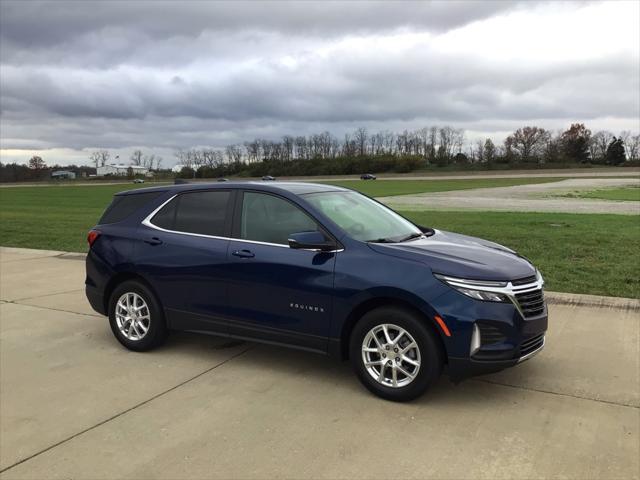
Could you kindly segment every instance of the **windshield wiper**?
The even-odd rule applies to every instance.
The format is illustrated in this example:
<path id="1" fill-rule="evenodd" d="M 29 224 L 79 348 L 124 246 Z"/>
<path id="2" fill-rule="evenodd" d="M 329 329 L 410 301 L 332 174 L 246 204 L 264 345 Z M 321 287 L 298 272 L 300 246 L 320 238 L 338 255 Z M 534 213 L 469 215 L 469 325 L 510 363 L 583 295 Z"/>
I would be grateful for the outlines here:
<path id="1" fill-rule="evenodd" d="M 423 237 L 423 233 L 414 232 L 414 233 L 408 235 L 399 239 L 393 238 L 392 237 L 367 240 L 368 243 L 398 243 L 407 241 L 413 239 Z"/>
<path id="2" fill-rule="evenodd" d="M 423 237 L 424 235 L 422 232 L 418 233 L 419 232 L 415 232 L 399 240 L 399 242 L 403 242 L 408 241 L 414 239 Z"/>

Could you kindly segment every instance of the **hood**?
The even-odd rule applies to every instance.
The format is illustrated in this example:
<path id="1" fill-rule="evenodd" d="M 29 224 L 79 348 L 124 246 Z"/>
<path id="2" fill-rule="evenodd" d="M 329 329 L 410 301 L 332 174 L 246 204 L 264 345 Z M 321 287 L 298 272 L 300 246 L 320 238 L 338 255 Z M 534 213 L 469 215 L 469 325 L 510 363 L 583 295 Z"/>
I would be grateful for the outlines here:
<path id="1" fill-rule="evenodd" d="M 468 279 L 483 280 L 508 281 L 536 275 L 536 269 L 529 261 L 512 250 L 499 244 L 478 238 L 444 231 L 436 230 L 434 235 L 421 239 L 395 244 L 369 243 L 370 247 L 377 252 L 423 262 L 434 272 L 449 276 Z"/>

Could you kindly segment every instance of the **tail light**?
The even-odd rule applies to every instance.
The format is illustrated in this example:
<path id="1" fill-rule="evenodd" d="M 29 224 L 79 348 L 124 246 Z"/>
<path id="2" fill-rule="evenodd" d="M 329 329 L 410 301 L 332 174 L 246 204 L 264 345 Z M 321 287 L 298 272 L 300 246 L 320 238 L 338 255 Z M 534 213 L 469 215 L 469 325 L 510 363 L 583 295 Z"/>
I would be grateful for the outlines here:
<path id="1" fill-rule="evenodd" d="M 96 230 L 90 230 L 87 236 L 87 240 L 90 248 L 93 245 L 100 235 L 100 231 Z"/>

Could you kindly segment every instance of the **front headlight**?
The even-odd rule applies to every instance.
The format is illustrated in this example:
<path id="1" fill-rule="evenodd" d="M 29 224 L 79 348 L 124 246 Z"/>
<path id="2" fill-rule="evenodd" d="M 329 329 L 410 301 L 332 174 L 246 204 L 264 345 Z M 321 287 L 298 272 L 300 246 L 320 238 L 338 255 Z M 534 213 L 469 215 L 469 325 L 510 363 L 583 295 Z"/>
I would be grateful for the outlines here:
<path id="1" fill-rule="evenodd" d="M 507 286 L 507 282 L 483 281 L 463 279 L 434 274 L 435 277 L 465 295 L 478 300 L 496 302 L 510 302 L 509 297 L 500 291 Z"/>

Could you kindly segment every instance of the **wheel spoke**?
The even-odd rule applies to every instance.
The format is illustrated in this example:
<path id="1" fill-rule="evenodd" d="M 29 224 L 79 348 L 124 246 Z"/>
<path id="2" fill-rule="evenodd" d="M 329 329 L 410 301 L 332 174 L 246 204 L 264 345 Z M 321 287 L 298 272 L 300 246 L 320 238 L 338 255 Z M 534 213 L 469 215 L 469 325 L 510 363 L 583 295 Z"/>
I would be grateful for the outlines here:
<path id="1" fill-rule="evenodd" d="M 400 365 L 398 365 L 397 368 L 400 372 L 408 378 L 413 379 L 415 375 L 411 374 Z"/>
<path id="2" fill-rule="evenodd" d="M 383 325 L 383 330 L 386 341 L 386 343 L 391 344 L 392 342 L 391 338 L 390 338 L 387 325 Z"/>
<path id="3" fill-rule="evenodd" d="M 364 352 L 373 353 L 377 353 L 379 352 L 379 348 L 363 347 L 362 351 Z"/>
<path id="4" fill-rule="evenodd" d="M 397 377 L 397 369 L 395 365 L 391 367 L 392 369 L 392 384 L 395 388 L 396 387 L 398 386 Z"/>
<path id="5" fill-rule="evenodd" d="M 400 348 L 400 353 L 403 354 L 404 354 L 408 351 L 414 348 L 417 348 L 417 344 L 416 343 L 412 341 L 410 344 L 405 347 L 401 349 Z"/>
<path id="6" fill-rule="evenodd" d="M 133 326 L 135 332 L 138 337 L 141 337 L 142 335 L 142 334 L 138 328 L 139 325 L 137 321 L 134 321 L 132 322 Z"/>
<path id="7" fill-rule="evenodd" d="M 413 359 L 412 359 L 406 355 L 402 355 L 401 357 L 402 361 L 406 362 L 414 366 L 420 366 L 420 363 Z"/>
<path id="8" fill-rule="evenodd" d="M 394 339 L 393 341 L 393 345 L 398 345 L 399 340 L 405 335 L 406 331 L 404 330 L 400 330 L 398 334 Z"/>
<path id="9" fill-rule="evenodd" d="M 383 363 L 381 366 L 379 374 L 378 379 L 377 379 L 379 383 L 383 383 L 385 378 L 384 375 L 384 371 L 386 367 L 386 363 Z"/>
<path id="10" fill-rule="evenodd" d="M 383 359 L 379 359 L 381 360 L 377 360 L 366 362 L 365 365 L 367 367 L 382 365 L 387 361 Z"/>

